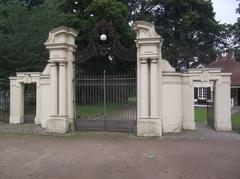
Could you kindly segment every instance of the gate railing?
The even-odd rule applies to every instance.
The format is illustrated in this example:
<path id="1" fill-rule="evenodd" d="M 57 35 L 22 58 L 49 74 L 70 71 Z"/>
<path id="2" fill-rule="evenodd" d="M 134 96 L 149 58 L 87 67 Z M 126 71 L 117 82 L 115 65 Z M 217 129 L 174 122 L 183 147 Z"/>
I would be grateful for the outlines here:
<path id="1" fill-rule="evenodd" d="M 77 73 L 75 78 L 76 86 L 76 106 L 77 120 L 81 121 L 85 120 L 87 122 L 79 124 L 80 125 L 90 124 L 90 122 L 97 124 L 97 122 L 99 126 L 103 126 L 103 130 L 107 130 L 108 126 L 115 125 L 119 124 L 119 128 L 129 125 L 133 126 L 135 124 L 137 112 L 136 107 L 137 102 L 136 99 L 137 94 L 136 85 L 136 73 L 132 72 L 127 74 L 108 74 L 105 72 L 101 75 L 88 75 L 90 74 Z M 95 126 L 96 129 L 100 129 L 98 128 Z"/>
<path id="2" fill-rule="evenodd" d="M 9 91 L 0 91 L 0 121 L 4 121 L 7 122 L 9 121 L 10 109 L 10 95 Z"/>
<path id="3" fill-rule="evenodd" d="M 215 119 L 214 114 L 214 91 L 212 91 L 211 94 L 211 99 L 209 100 L 207 100 L 207 123 L 210 127 L 214 129 L 214 117 Z"/>
<path id="4" fill-rule="evenodd" d="M 34 84 L 30 84 L 32 85 L 26 85 L 24 91 L 24 123 L 34 123 L 35 118 L 36 114 L 36 85 Z"/>

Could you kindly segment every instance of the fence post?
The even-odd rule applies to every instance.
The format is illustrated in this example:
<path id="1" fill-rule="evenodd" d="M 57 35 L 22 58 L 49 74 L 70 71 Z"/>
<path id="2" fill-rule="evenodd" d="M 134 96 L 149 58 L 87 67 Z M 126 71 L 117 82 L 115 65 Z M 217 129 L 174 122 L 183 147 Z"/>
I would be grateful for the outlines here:
<path id="1" fill-rule="evenodd" d="M 3 111 L 1 110 L 4 110 L 2 102 L 2 92 L 0 92 L 0 120 L 3 120 Z"/>
<path id="2" fill-rule="evenodd" d="M 105 69 L 103 73 L 104 81 L 104 85 L 103 83 L 104 87 L 104 131 L 106 128 L 106 115 L 107 111 L 106 106 L 106 73 Z"/>

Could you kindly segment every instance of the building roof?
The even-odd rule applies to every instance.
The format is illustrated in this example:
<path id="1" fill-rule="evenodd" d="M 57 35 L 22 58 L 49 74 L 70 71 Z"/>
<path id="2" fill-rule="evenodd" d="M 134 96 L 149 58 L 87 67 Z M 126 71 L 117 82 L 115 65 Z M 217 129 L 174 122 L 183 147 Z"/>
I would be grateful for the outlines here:
<path id="1" fill-rule="evenodd" d="M 206 64 L 200 63 L 196 65 L 195 64 L 195 68 L 206 68 L 208 66 Z"/>
<path id="2" fill-rule="evenodd" d="M 240 84 L 240 64 L 239 62 L 235 60 L 234 53 L 230 53 L 226 54 L 218 55 L 215 61 L 208 66 L 210 68 L 221 68 L 222 70 L 222 72 L 228 72 L 232 73 L 231 80 L 231 85 L 234 86 L 239 86 Z"/>

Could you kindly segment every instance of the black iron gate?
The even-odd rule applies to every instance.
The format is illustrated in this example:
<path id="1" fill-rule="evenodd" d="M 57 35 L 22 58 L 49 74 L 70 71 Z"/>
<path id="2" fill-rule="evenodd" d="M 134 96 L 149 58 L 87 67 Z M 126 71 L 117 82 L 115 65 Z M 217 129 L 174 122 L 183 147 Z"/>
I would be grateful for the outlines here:
<path id="1" fill-rule="evenodd" d="M 35 123 L 36 109 L 36 84 L 27 84 L 29 85 L 25 85 L 24 94 L 24 123 Z"/>
<path id="2" fill-rule="evenodd" d="M 10 95 L 9 91 L 0 91 L 0 121 L 8 122 L 9 121 L 10 111 L 10 97 L 9 93 Z"/>
<path id="3" fill-rule="evenodd" d="M 133 131 L 136 125 L 136 105 L 137 103 L 136 98 L 137 94 L 136 87 L 136 73 L 134 72 L 125 74 L 126 71 L 133 71 L 136 67 L 136 47 L 134 41 L 123 44 L 120 37 L 111 22 L 107 22 L 103 20 L 96 23 L 94 29 L 89 34 L 88 44 L 85 49 L 77 50 L 75 64 L 81 64 L 81 69 L 75 73 L 76 95 L 76 117 L 75 126 L 76 130 L 95 130 L 118 131 L 126 131 L 128 132 Z M 87 73 L 101 73 L 104 69 L 110 71 L 115 74 L 108 74 L 105 71 L 102 75 L 86 74 L 80 73 L 81 70 Z M 92 62 L 88 64 L 88 60 L 93 60 Z M 123 74 L 116 74 L 119 72 Z"/>
<path id="4" fill-rule="evenodd" d="M 136 106 L 137 102 L 136 79 L 136 73 L 134 72 L 126 74 L 108 74 L 107 75 L 105 71 L 102 75 L 93 75 L 80 73 L 76 73 L 76 113 L 75 130 L 86 130 L 109 131 L 113 131 L 132 132 L 136 125 L 136 121 L 137 111 Z"/>
<path id="5" fill-rule="evenodd" d="M 208 87 L 207 92 L 208 97 L 207 104 L 207 123 L 210 127 L 214 129 L 214 117 L 215 119 L 214 114 L 214 95 L 215 97 L 214 92 L 214 87 L 212 92 L 210 87 L 209 89 Z"/>

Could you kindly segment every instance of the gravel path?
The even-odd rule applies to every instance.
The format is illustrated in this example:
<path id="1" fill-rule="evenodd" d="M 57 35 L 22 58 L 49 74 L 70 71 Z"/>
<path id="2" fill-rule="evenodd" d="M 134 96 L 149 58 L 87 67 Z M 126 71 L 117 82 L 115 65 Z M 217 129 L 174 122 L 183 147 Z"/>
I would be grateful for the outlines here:
<path id="1" fill-rule="evenodd" d="M 185 130 L 179 133 L 172 133 L 164 134 L 161 138 L 164 140 L 240 140 L 240 134 L 233 132 L 234 131 L 228 132 L 222 132 L 216 131 L 212 129 L 206 124 L 201 124 L 197 123 L 196 125 L 196 129 L 195 131 Z"/>
<path id="2" fill-rule="evenodd" d="M 233 132 L 219 132 L 214 130 L 207 126 L 207 124 L 196 124 L 196 129 L 195 131 L 187 130 L 183 130 L 182 132 L 178 133 L 169 133 L 165 134 L 160 138 L 163 140 L 240 140 L 240 134 Z M 26 124 L 20 124 L 14 125 L 2 122 L 0 122 L 0 132 L 3 133 L 22 133 L 41 134 L 45 134 L 49 135 L 49 133 L 45 132 L 45 129 L 41 128 L 40 125 Z"/>
<path id="3" fill-rule="evenodd" d="M 79 133 L 78 136 L 56 136 L 36 135 L 28 134 L 0 133 L 0 178 L 7 179 L 36 179 L 54 179 L 69 178 L 73 179 L 77 178 L 90 179 L 150 179 L 240 179 L 240 141 L 231 140 L 229 141 L 192 141 L 160 140 L 152 138 L 150 139 L 139 139 L 127 134 L 111 133 Z"/>
<path id="4" fill-rule="evenodd" d="M 28 124 L 11 124 L 4 122 L 0 121 L 0 132 L 9 133 L 27 133 L 42 134 L 46 133 L 45 130 L 46 129 L 41 128 L 40 125 Z"/>

